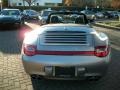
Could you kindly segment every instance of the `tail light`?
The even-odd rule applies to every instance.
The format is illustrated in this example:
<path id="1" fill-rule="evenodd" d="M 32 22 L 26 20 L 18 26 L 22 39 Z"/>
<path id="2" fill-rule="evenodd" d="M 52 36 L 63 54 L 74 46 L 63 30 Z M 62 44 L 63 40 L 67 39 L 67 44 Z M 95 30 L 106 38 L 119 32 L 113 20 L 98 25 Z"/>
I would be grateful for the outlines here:
<path id="1" fill-rule="evenodd" d="M 109 53 L 109 51 L 110 47 L 108 46 L 99 46 L 95 47 L 95 56 L 100 57 L 104 57 L 108 55 Z"/>
<path id="2" fill-rule="evenodd" d="M 37 51 L 37 46 L 35 45 L 23 45 L 23 51 L 25 55 L 29 56 L 33 56 L 37 54 L 51 55 L 94 55 L 98 57 L 104 57 L 108 55 L 110 50 L 110 46 L 99 46 L 95 47 L 95 51 L 85 51 L 75 52 L 65 51 L 67 52 L 63 51 Z"/>
<path id="3" fill-rule="evenodd" d="M 34 56 L 36 53 L 36 46 L 34 45 L 24 45 L 23 48 L 24 54 L 28 56 Z"/>

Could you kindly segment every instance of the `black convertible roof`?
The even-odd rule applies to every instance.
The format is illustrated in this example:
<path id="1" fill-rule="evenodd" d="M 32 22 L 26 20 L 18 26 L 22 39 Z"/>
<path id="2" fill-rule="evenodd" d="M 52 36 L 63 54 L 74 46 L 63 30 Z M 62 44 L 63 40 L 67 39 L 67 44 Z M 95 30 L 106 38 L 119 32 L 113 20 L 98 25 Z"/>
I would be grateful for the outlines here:
<path id="1" fill-rule="evenodd" d="M 66 12 L 62 11 L 64 12 L 53 12 L 50 14 L 49 15 L 47 21 L 48 25 L 50 23 L 50 19 L 51 15 L 58 14 L 62 14 L 66 15 L 73 14 L 83 15 L 84 16 L 85 24 L 88 24 L 88 20 L 85 14 L 77 12 L 73 12 L 69 11 L 68 13 L 68 11 Z"/>

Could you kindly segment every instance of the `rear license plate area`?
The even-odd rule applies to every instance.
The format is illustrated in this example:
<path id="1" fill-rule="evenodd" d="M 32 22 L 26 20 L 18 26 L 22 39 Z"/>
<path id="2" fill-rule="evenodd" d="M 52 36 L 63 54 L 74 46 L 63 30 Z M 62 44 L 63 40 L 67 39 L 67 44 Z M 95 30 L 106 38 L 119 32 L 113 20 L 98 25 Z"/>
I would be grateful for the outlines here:
<path id="1" fill-rule="evenodd" d="M 69 77 L 68 78 L 76 76 L 75 75 L 75 67 L 55 67 L 55 76 L 58 77 L 67 77 L 65 78 Z"/>

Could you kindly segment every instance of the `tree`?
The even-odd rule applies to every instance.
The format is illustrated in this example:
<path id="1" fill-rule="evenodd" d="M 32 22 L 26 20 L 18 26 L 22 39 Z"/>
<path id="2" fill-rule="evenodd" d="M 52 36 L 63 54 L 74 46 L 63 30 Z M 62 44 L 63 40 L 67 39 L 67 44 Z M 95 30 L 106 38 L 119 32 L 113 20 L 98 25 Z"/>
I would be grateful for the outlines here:
<path id="1" fill-rule="evenodd" d="M 70 6 L 72 6 L 73 1 L 71 0 L 65 0 L 64 4 L 65 2 L 65 5 Z"/>
<path id="2" fill-rule="evenodd" d="M 37 0 L 24 0 L 23 3 L 24 1 L 28 3 L 29 7 Z"/>
<path id="3" fill-rule="evenodd" d="M 84 4 L 85 0 L 75 0 L 71 3 L 75 6 L 83 7 L 85 3 Z"/>
<path id="4" fill-rule="evenodd" d="M 8 0 L 2 0 L 3 6 L 4 7 L 8 7 Z"/>
<path id="5" fill-rule="evenodd" d="M 120 0 L 112 0 L 111 6 L 114 8 L 120 8 Z"/>

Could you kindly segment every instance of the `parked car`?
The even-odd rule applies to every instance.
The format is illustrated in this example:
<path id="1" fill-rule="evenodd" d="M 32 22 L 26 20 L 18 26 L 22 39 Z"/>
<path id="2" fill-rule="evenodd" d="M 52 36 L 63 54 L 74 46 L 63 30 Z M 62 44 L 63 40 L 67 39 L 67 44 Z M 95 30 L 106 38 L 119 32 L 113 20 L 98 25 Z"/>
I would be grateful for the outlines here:
<path id="1" fill-rule="evenodd" d="M 37 29 L 27 33 L 23 42 L 22 53 L 21 53 L 23 65 L 26 72 L 32 77 L 37 77 L 42 76 L 46 78 L 59 79 L 86 79 L 84 78 L 93 79 L 100 79 L 100 77 L 104 76 L 107 70 L 110 60 L 110 52 L 111 54 L 110 47 L 110 42 L 107 35 L 103 33 L 97 32 L 93 27 L 89 26 L 88 21 L 85 14 L 74 12 L 54 12 L 56 13 L 51 13 L 48 17 L 47 22 L 46 20 L 46 25 L 43 25 Z M 70 15 L 75 14 L 79 17 L 75 17 L 75 19 L 71 19 L 71 18 L 72 17 L 66 18 L 66 14 L 68 16 L 72 16 Z M 62 23 L 60 18 L 58 17 L 62 17 Z"/>
<path id="2" fill-rule="evenodd" d="M 98 12 L 95 14 L 96 18 L 100 19 L 104 18 L 104 14 L 102 12 Z"/>
<path id="3" fill-rule="evenodd" d="M 11 26 L 15 26 L 20 27 L 23 23 L 24 25 L 24 19 L 22 15 L 20 10 L 18 9 L 3 9 L 0 14 L 0 26 L 7 26 L 7 25 Z"/>
<path id="4" fill-rule="evenodd" d="M 87 19 L 92 21 L 96 20 L 96 18 L 95 13 L 89 10 L 84 10 L 80 12 L 84 14 L 87 16 Z"/>
<path id="5" fill-rule="evenodd" d="M 114 18 L 119 18 L 119 12 L 117 11 L 111 11 L 112 14 Z"/>
<path id="6" fill-rule="evenodd" d="M 41 25 L 46 24 L 46 20 L 47 20 L 49 14 L 56 11 L 53 10 L 45 9 L 46 10 L 42 10 L 38 18 L 39 20 L 39 24 Z"/>
<path id="7" fill-rule="evenodd" d="M 107 11 L 103 12 L 104 17 L 107 18 L 114 18 L 113 13 L 112 15 L 111 11 Z"/>
<path id="8" fill-rule="evenodd" d="M 24 18 L 28 20 L 33 19 L 38 19 L 39 13 L 37 11 L 29 9 L 25 9 L 27 10 L 23 10 Z"/>
<path id="9" fill-rule="evenodd" d="M 70 11 L 66 9 L 62 9 L 58 11 L 61 12 L 63 12 Z"/>

